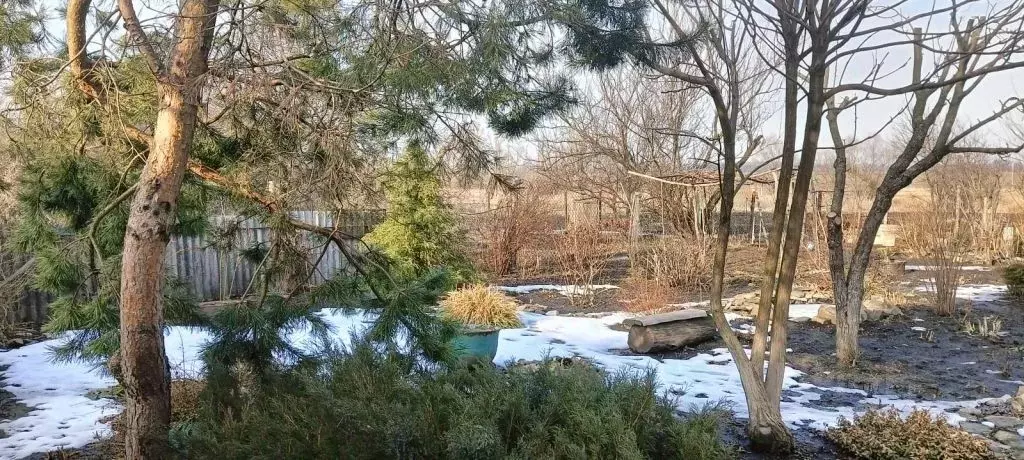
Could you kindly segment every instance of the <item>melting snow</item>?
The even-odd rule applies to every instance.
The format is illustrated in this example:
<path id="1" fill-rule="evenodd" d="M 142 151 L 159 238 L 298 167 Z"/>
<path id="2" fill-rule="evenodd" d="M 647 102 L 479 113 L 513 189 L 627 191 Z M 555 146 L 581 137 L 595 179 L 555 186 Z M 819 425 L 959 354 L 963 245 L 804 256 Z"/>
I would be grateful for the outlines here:
<path id="1" fill-rule="evenodd" d="M 608 328 L 629 316 L 622 312 L 598 318 L 549 316 L 520 312 L 525 328 L 502 331 L 495 363 L 503 364 L 515 360 L 538 360 L 547 356 L 560 357 L 581 356 L 609 370 L 634 370 L 655 369 L 664 388 L 679 396 L 680 409 L 686 409 L 711 402 L 728 401 L 738 417 L 747 417 L 742 387 L 730 354 L 724 349 L 717 349 L 686 359 L 657 360 L 650 357 L 626 355 L 626 333 Z M 92 400 L 85 396 L 89 391 L 107 388 L 114 384 L 114 380 L 79 364 L 57 364 L 50 361 L 49 348 L 62 339 L 56 339 L 0 353 L 0 365 L 11 366 L 4 372 L 6 389 L 32 409 L 28 416 L 12 421 L 0 421 L 0 428 L 12 436 L 0 440 L 0 458 L 12 459 L 63 447 L 79 447 L 109 433 L 109 425 L 100 422 L 100 418 L 117 413 L 121 407 L 109 399 Z M 958 414 L 947 412 L 960 407 L 973 407 L 981 401 L 920 401 L 900 399 L 891 395 L 870 395 L 861 390 L 838 387 L 821 387 L 797 381 L 802 372 L 787 367 L 784 376 L 783 417 L 790 426 L 820 429 L 835 423 L 839 416 L 849 417 L 870 407 L 891 406 L 903 412 L 917 406 L 945 416 L 954 424 L 960 420 Z M 197 352 L 210 337 L 205 332 L 184 328 L 169 328 L 166 337 L 166 347 L 173 374 L 177 377 L 197 376 L 203 371 Z M 334 328 L 334 334 L 340 341 L 348 341 L 352 331 L 365 328 L 368 318 L 360 314 L 348 315 L 324 309 L 321 313 Z M 854 406 L 828 407 L 817 403 L 827 391 L 861 396 Z M 304 348 L 312 344 L 307 332 L 298 332 L 289 339 Z M 740 316 L 729 314 L 730 320 Z"/>
<path id="2" fill-rule="evenodd" d="M 986 284 L 984 285 L 963 285 L 958 288 L 956 294 L 956 298 L 967 300 L 974 302 L 988 302 L 1001 299 L 1007 291 L 1006 285 L 996 285 Z M 921 292 L 927 292 L 931 290 L 927 287 L 923 286 L 914 290 Z"/>
<path id="3" fill-rule="evenodd" d="M 908 265 L 904 268 L 909 271 L 928 271 L 932 270 L 936 268 L 936 266 L 924 265 Z M 987 272 L 992 270 L 992 267 L 984 266 L 964 266 L 960 268 L 963 271 L 974 271 Z"/>
<path id="4" fill-rule="evenodd" d="M 812 318 L 816 316 L 822 304 L 792 304 L 789 308 L 789 319 L 800 318 Z"/>
<path id="5" fill-rule="evenodd" d="M 618 289 L 618 286 L 610 285 L 552 285 L 533 285 L 511 286 L 496 286 L 497 289 L 507 292 L 517 294 L 521 294 L 544 290 L 557 292 L 568 297 L 594 292 L 599 290 Z"/>

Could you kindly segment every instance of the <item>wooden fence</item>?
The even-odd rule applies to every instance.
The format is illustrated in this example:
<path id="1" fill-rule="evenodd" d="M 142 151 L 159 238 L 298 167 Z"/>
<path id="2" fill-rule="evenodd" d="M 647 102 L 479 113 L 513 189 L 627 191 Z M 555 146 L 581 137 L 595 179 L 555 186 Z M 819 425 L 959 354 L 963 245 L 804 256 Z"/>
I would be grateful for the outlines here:
<path id="1" fill-rule="evenodd" d="M 233 216 L 217 216 L 210 219 L 215 227 L 233 228 L 235 232 L 230 247 L 218 247 L 211 238 L 175 236 L 168 244 L 165 261 L 167 273 L 186 283 L 192 293 L 201 301 L 225 300 L 243 295 L 260 264 L 242 256 L 243 250 L 259 245 L 270 246 L 271 230 L 267 224 L 253 219 L 240 220 Z M 339 231 L 348 241 L 349 246 L 355 248 L 355 238 L 362 237 L 384 218 L 383 210 L 348 212 L 337 218 L 332 213 L 317 211 L 294 211 L 292 217 L 304 222 Z M 344 256 L 334 244 L 327 245 L 323 238 L 300 230 L 298 243 L 309 251 L 309 265 L 318 262 L 309 283 L 316 285 L 349 268 Z M 25 290 L 12 314 L 14 322 L 40 325 L 47 320 L 47 306 L 53 298 L 37 291 Z"/>

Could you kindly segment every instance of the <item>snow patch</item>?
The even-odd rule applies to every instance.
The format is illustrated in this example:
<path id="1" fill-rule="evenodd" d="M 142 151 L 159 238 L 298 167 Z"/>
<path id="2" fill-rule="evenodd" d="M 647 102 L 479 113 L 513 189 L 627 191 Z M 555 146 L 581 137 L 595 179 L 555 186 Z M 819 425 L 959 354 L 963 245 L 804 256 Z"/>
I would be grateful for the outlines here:
<path id="1" fill-rule="evenodd" d="M 934 270 L 938 266 L 926 265 L 908 265 L 904 268 L 909 271 L 930 271 Z M 986 266 L 964 266 L 960 268 L 963 271 L 971 271 L 988 272 L 992 270 L 992 267 Z"/>
<path id="2" fill-rule="evenodd" d="M 30 408 L 30 412 L 25 416 L 12 421 L 0 422 L 0 429 L 10 436 L 0 439 L 0 458 L 11 459 L 21 458 L 34 453 L 56 450 L 62 447 L 79 447 L 111 434 L 109 426 L 98 421 L 102 418 L 120 412 L 120 405 L 108 399 L 91 399 L 85 396 L 90 391 L 109 387 L 115 384 L 114 378 L 100 375 L 91 366 L 83 364 L 56 364 L 51 362 L 52 356 L 49 348 L 56 342 L 47 341 L 0 353 L 0 364 L 10 366 L 3 372 L 5 389 L 14 394 L 15 398 Z"/>
<path id="3" fill-rule="evenodd" d="M 822 304 L 791 304 L 789 308 L 789 319 L 800 318 L 812 318 L 816 316 Z"/>
<path id="4" fill-rule="evenodd" d="M 985 285 L 963 285 L 958 288 L 956 294 L 956 298 L 967 300 L 974 302 L 988 302 L 1001 299 L 1007 293 L 1007 287 L 1004 285 L 983 284 Z M 914 289 L 919 292 L 928 292 L 932 290 L 927 286 L 921 286 Z"/>
<path id="5" fill-rule="evenodd" d="M 523 294 L 538 291 L 553 291 L 568 297 L 573 297 L 579 295 L 589 294 L 601 290 L 618 289 L 618 286 L 612 285 L 554 285 L 548 284 L 546 285 L 501 286 L 495 286 L 496 289 L 515 294 Z"/>
<path id="6" fill-rule="evenodd" d="M 520 312 L 525 327 L 501 331 L 495 363 L 503 364 L 518 360 L 537 360 L 547 357 L 583 357 L 609 370 L 655 370 L 664 389 L 679 397 L 680 410 L 724 400 L 742 418 L 747 416 L 742 387 L 730 353 L 725 349 L 715 349 L 688 359 L 657 359 L 629 354 L 626 342 L 628 333 L 610 329 L 631 315 L 616 313 L 598 318 L 549 316 Z M 0 353 L 0 365 L 8 365 L 3 385 L 32 410 L 28 416 L 12 421 L 0 422 L 0 428 L 12 436 L 0 441 L 0 458 L 11 459 L 55 449 L 80 447 L 110 433 L 110 427 L 99 420 L 120 411 L 118 404 L 108 399 L 91 400 L 85 396 L 89 392 L 114 386 L 114 380 L 91 370 L 88 365 L 52 363 L 48 349 L 66 339 L 56 339 Z M 821 429 L 834 424 L 840 416 L 850 417 L 871 407 L 890 406 L 905 413 L 916 407 L 947 418 L 953 424 L 962 419 L 950 411 L 962 407 L 973 407 L 982 401 L 924 401 L 900 399 L 891 395 L 870 396 L 862 390 L 839 387 L 821 387 L 797 381 L 802 372 L 788 367 L 784 370 L 782 413 L 788 426 Z M 173 375 L 180 378 L 201 375 L 200 347 L 211 338 L 203 331 L 174 326 L 166 333 L 166 347 Z M 343 344 L 356 332 L 366 328 L 371 317 L 359 313 L 347 314 L 334 310 L 323 310 L 319 313 L 332 327 L 334 337 Z M 862 397 L 852 406 L 830 407 L 817 403 L 828 392 L 858 395 Z M 308 349 L 314 345 L 307 331 L 297 331 L 288 339 L 301 348 Z M 726 316 L 733 321 L 742 316 L 729 312 Z"/>

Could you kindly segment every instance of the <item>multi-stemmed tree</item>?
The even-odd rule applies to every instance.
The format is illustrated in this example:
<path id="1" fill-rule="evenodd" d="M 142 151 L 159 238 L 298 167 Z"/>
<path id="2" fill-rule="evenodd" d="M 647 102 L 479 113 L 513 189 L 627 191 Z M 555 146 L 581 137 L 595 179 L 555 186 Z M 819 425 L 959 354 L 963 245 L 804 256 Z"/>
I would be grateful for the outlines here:
<path id="1" fill-rule="evenodd" d="M 1018 2 L 996 8 L 983 19 L 963 21 L 958 17 L 977 6 L 977 2 L 956 2 L 921 13 L 910 13 L 908 2 L 885 3 L 863 0 L 793 0 L 722 2 L 713 0 L 679 3 L 650 0 L 621 4 L 604 1 L 566 4 L 554 2 L 552 17 L 566 28 L 574 57 L 599 71 L 627 63 L 701 90 L 713 108 L 714 127 L 704 139 L 715 148 L 714 162 L 721 179 L 716 252 L 711 293 L 711 312 L 739 371 L 745 390 L 749 415 L 748 433 L 757 448 L 789 451 L 794 443 L 782 420 L 780 405 L 786 355 L 788 310 L 800 247 L 808 196 L 824 122 L 861 101 L 912 93 L 912 133 L 905 150 L 886 174 L 855 251 L 850 271 L 844 274 L 841 223 L 844 172 L 838 175 L 830 222 L 829 246 L 840 316 L 837 347 L 843 363 L 854 359 L 863 279 L 874 235 L 895 193 L 948 154 L 963 151 L 1006 153 L 1020 147 L 962 146 L 972 132 L 1020 106 L 1019 98 L 1003 104 L 993 115 L 967 128 L 957 129 L 957 108 L 986 74 L 1019 67 L 1021 8 Z M 744 177 L 743 162 L 755 141 L 741 129 L 744 114 L 759 94 L 749 82 L 762 77 L 765 67 L 780 80 L 783 122 L 779 177 L 772 225 L 766 253 L 755 333 L 749 355 L 732 332 L 722 310 L 724 272 L 736 183 Z M 861 81 L 847 82 L 852 57 L 899 47 L 915 48 L 911 82 L 903 86 L 884 88 L 882 67 L 870 67 Z M 923 34 L 913 28 L 941 14 L 953 16 L 950 32 Z M 938 56 L 934 68 L 926 71 L 920 54 L 926 48 Z M 838 171 L 844 171 L 843 140 L 834 134 Z M 927 138 L 936 147 L 918 157 Z M 860 99 L 837 100 L 838 95 L 861 94 Z"/>

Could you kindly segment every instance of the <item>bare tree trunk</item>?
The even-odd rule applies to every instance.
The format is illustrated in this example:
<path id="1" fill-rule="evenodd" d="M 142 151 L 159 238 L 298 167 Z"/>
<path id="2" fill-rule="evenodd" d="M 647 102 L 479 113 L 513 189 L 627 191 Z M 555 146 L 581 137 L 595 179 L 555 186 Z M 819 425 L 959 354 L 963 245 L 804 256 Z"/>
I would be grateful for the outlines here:
<path id="1" fill-rule="evenodd" d="M 859 307 L 856 320 L 850 322 L 849 303 L 852 299 L 859 306 L 861 290 L 858 295 L 850 296 L 848 291 L 850 287 L 846 270 L 843 223 L 842 217 L 848 167 L 847 163 L 846 148 L 839 129 L 838 116 L 842 108 L 836 106 L 833 100 L 829 100 L 826 116 L 836 155 L 833 165 L 834 173 L 834 190 L 827 219 L 826 236 L 829 255 L 829 268 L 833 289 L 833 298 L 837 308 L 836 319 L 836 343 L 838 360 L 849 365 L 855 362 L 857 353 L 857 339 L 859 327 Z M 844 105 L 848 102 L 844 100 Z"/>
<path id="2" fill-rule="evenodd" d="M 843 271 L 844 262 L 840 249 L 833 248 L 836 239 L 841 246 L 842 233 L 836 230 L 832 218 L 829 225 L 830 251 L 830 270 L 832 278 L 837 320 L 836 345 L 837 361 L 844 366 L 851 366 L 855 364 L 859 355 L 858 340 L 860 317 L 864 294 L 864 285 L 870 262 L 875 236 L 883 223 L 894 197 L 899 190 L 909 184 L 896 183 L 900 178 L 887 176 L 876 192 L 876 197 L 864 220 L 847 270 Z"/>
<path id="3" fill-rule="evenodd" d="M 772 314 L 772 325 L 768 372 L 766 376 L 766 386 L 769 399 L 778 407 L 781 397 L 788 332 L 788 321 L 789 307 L 801 244 L 806 207 L 816 156 L 824 104 L 824 66 L 819 60 L 823 60 L 823 55 L 812 62 L 809 70 L 806 115 L 801 156 L 796 177 L 786 230 L 779 275 L 774 300 L 775 304 Z"/>
<path id="4" fill-rule="evenodd" d="M 791 182 L 795 155 L 797 116 L 796 110 L 785 110 L 785 117 L 781 164 L 776 184 L 776 195 L 767 251 L 762 269 L 761 293 L 755 323 L 755 335 L 751 349 L 751 362 L 759 377 L 763 376 L 764 354 L 767 348 L 768 334 L 768 327 L 774 302 L 774 295 L 778 278 L 779 260 L 789 203 Z M 799 94 L 797 85 L 789 84 L 785 88 L 785 107 L 797 107 Z M 794 82 L 798 76 L 799 64 L 794 57 L 786 65 L 786 77 Z"/>
<path id="5" fill-rule="evenodd" d="M 170 69 L 166 74 L 157 74 L 160 104 L 147 163 L 143 170 L 129 216 L 123 249 L 120 304 L 121 364 L 126 404 L 125 454 L 127 459 L 160 459 L 168 456 L 167 436 L 170 419 L 169 371 L 162 336 L 163 320 L 162 289 L 164 274 L 164 254 L 175 215 L 182 180 L 188 165 L 188 151 L 194 133 L 198 109 L 201 77 L 205 73 L 218 0 L 186 0 L 181 6 L 177 29 L 178 41 L 175 46 Z M 135 17 L 129 0 L 121 0 L 122 17 Z M 144 40 L 140 30 L 134 31 L 129 23 L 135 41 Z"/>

